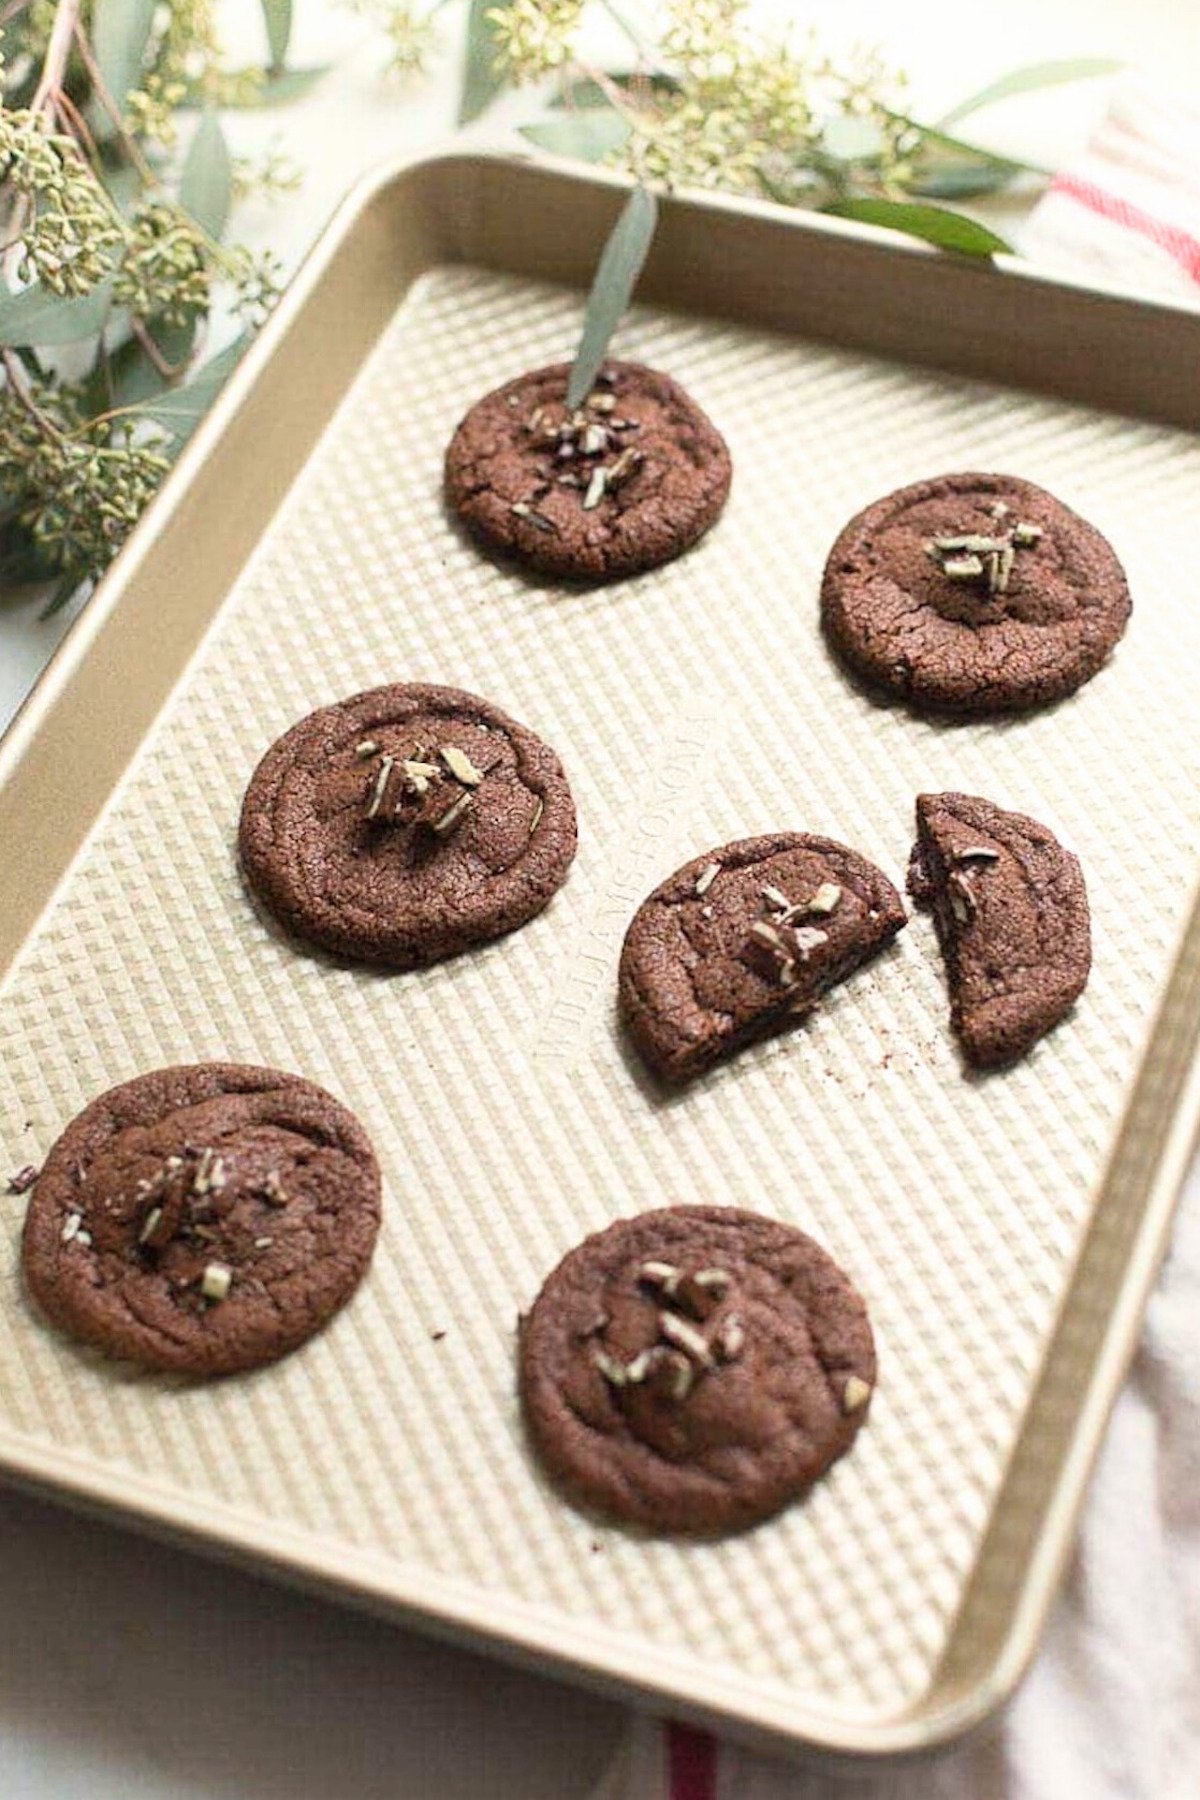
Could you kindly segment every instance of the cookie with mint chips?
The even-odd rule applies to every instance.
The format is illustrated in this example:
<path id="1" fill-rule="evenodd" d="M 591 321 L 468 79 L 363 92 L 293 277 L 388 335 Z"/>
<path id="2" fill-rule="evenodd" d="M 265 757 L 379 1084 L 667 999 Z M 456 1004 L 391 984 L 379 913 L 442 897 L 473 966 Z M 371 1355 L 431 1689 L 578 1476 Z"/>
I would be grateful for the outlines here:
<path id="1" fill-rule="evenodd" d="M 816 1007 L 822 995 L 889 944 L 907 921 L 901 898 L 885 875 L 859 853 L 827 838 L 795 832 L 781 832 L 730 843 L 692 860 L 662 883 L 642 904 L 626 932 L 619 965 L 619 1004 L 624 1023 L 644 1062 L 657 1077 L 670 1082 L 685 1082 L 751 1041 L 795 1027 Z"/>
<path id="2" fill-rule="evenodd" d="M 845 1273 L 813 1239 L 791 1226 L 731 1207 L 676 1206 L 620 1221 L 584 1241 L 553 1270 L 519 1329 L 519 1388 L 528 1436 L 539 1459 L 569 1499 L 608 1519 L 659 1533 L 710 1536 L 753 1526 L 805 1493 L 852 1444 L 866 1417 L 876 1381 L 875 1349 L 866 1307 Z"/>
<path id="3" fill-rule="evenodd" d="M 535 734 L 488 701 L 457 688 L 397 683 L 354 696 L 305 716 L 270 747 L 252 776 L 243 802 L 238 847 L 247 883 L 266 910 L 299 940 L 340 956 L 399 969 L 420 967 L 473 948 L 521 927 L 545 907 L 565 880 L 576 848 L 576 812 L 558 755 Z"/>
<path id="4" fill-rule="evenodd" d="M 47 1156 L 28 1207 L 21 1257 L 27 1290 L 43 1314 L 70 1337 L 142 1368 L 199 1377 L 223 1376 L 276 1361 L 317 1333 L 349 1300 L 369 1267 L 380 1223 L 381 1178 L 372 1146 L 354 1115 L 330 1094 L 302 1077 L 258 1067 L 206 1063 L 147 1073 L 102 1094 L 68 1125 Z"/>
<path id="5" fill-rule="evenodd" d="M 490 393 L 472 407 L 457 428 L 446 451 L 444 477 L 446 503 L 477 540 L 543 574 L 584 583 L 605 582 L 653 568 L 679 556 L 707 532 L 725 505 L 731 484 L 731 459 L 722 436 L 700 408 L 670 376 L 637 363 L 611 360 L 603 365 L 593 390 L 574 411 L 565 403 L 570 365 L 558 364 L 528 373 Z"/>
<path id="6" fill-rule="evenodd" d="M 835 541 L 826 564 L 820 597 L 824 635 L 841 662 L 870 688 L 900 698 L 916 711 L 973 717 L 1022 712 L 1046 706 L 1074 692 L 1102 669 L 1124 631 L 1132 608 L 1129 589 L 1115 551 L 1096 528 L 1047 491 L 1024 479 L 995 473 L 954 473 L 915 483 L 874 502 L 849 522 Z"/>
<path id="7" fill-rule="evenodd" d="M 917 832 L 907 886 L 917 904 L 932 911 L 947 970 L 952 1024 L 967 1062 L 979 1070 L 1006 1066 L 1026 1055 L 1036 1042 L 1062 1020 L 1084 990 L 1091 967 L 1090 915 L 1083 872 L 1079 861 L 1039 822 L 976 796 L 950 792 L 917 797 Z"/>

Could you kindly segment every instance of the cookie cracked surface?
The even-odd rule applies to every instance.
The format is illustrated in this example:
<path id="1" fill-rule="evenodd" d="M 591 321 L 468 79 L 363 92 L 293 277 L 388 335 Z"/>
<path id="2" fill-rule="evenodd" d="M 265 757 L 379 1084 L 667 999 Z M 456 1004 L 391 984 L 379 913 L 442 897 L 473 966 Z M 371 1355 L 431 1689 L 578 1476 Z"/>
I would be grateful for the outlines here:
<path id="1" fill-rule="evenodd" d="M 450 507 L 479 540 L 541 572 L 571 580 L 602 582 L 638 573 L 671 560 L 693 545 L 714 524 L 729 494 L 732 464 L 724 440 L 704 413 L 671 377 L 636 363 L 608 361 L 583 406 L 573 415 L 565 404 L 570 365 L 556 364 L 524 375 L 490 393 L 472 407 L 456 429 L 445 457 L 445 494 Z"/>
<path id="2" fill-rule="evenodd" d="M 835 653 L 861 679 L 902 698 L 915 709 L 974 716 L 1024 711 L 1047 705 L 1075 691 L 1101 669 L 1124 631 L 1132 606 L 1120 561 L 1098 530 L 1050 494 L 1028 481 L 1000 474 L 956 473 L 912 484 L 877 501 L 851 520 L 834 543 L 826 564 L 821 595 L 822 627 Z"/>
<path id="3" fill-rule="evenodd" d="M 1082 867 L 1046 827 L 1023 815 L 1002 809 L 985 799 L 952 792 L 922 795 L 917 800 L 917 833 L 907 883 L 916 903 L 931 908 L 947 969 L 952 1022 L 968 1062 L 979 1069 L 999 1068 L 1020 1058 L 1065 1015 L 1086 985 L 1091 963 L 1090 918 Z"/>
<path id="4" fill-rule="evenodd" d="M 148 1073 L 102 1094 L 68 1125 L 47 1157 L 29 1204 L 21 1249 L 27 1289 L 48 1319 L 75 1338 L 146 1369 L 216 1377 L 275 1361 L 318 1331 L 350 1298 L 370 1263 L 380 1221 L 381 1179 L 372 1147 L 356 1118 L 326 1091 L 299 1077 L 264 1068 L 208 1063 Z"/>
<path id="5" fill-rule="evenodd" d="M 248 883 L 267 909 L 294 935 L 333 953 L 398 969 L 429 964 L 510 932 L 541 912 L 565 879 L 576 848 L 576 812 L 558 755 L 537 736 L 486 700 L 458 689 L 418 684 L 398 684 L 369 691 L 309 714 L 268 749 L 249 783 L 241 814 L 238 848 Z"/>
<path id="6" fill-rule="evenodd" d="M 821 995 L 888 944 L 907 921 L 901 898 L 882 872 L 858 853 L 828 838 L 782 831 L 727 844 L 691 860 L 659 886 L 639 908 L 626 933 L 620 961 L 619 996 L 622 1015 L 641 1056 L 655 1074 L 671 1082 L 685 1081 L 749 1041 L 796 1025 L 815 1007 Z"/>
<path id="7" fill-rule="evenodd" d="M 877 1375 L 873 1339 L 865 1305 L 842 1270 L 814 1240 L 795 1228 L 734 1208 L 679 1205 L 618 1222 L 571 1250 L 549 1277 L 520 1329 L 520 1395 L 529 1436 L 541 1460 L 572 1499 L 615 1520 L 661 1532 L 708 1535 L 740 1529 L 767 1517 L 807 1490 L 850 1447 L 866 1415 Z"/>

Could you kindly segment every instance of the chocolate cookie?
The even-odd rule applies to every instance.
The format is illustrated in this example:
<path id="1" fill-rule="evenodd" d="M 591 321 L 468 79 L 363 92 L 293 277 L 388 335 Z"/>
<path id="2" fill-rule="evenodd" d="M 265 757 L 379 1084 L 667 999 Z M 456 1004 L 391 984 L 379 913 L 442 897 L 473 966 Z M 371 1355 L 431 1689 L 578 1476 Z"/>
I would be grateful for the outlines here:
<path id="1" fill-rule="evenodd" d="M 931 907 L 949 978 L 952 1022 L 968 1062 L 985 1070 L 1017 1060 L 1062 1018 L 1086 985 L 1091 959 L 1089 908 L 1081 865 L 1043 825 L 985 800 L 957 793 L 922 795 L 917 800 L 918 835 L 909 870 L 908 889 L 919 904 Z"/>
<path id="2" fill-rule="evenodd" d="M 907 921 L 901 899 L 885 876 L 862 856 L 827 838 L 783 831 L 728 844 L 692 860 L 661 884 L 640 907 L 626 934 L 619 966 L 620 1009 L 641 1055 L 653 1072 L 670 1081 L 684 1081 L 749 1041 L 795 1025 L 815 1007 L 820 996 L 891 941 Z"/>
<path id="3" fill-rule="evenodd" d="M 535 1448 L 550 1472 L 583 1504 L 622 1522 L 667 1532 L 708 1535 L 746 1527 L 775 1512 L 809 1488 L 851 1445 L 866 1414 L 876 1376 L 873 1338 L 864 1303 L 841 1270 L 813 1240 L 795 1228 L 731 1207 L 678 1206 L 621 1221 L 588 1239 L 559 1262 L 521 1326 L 519 1382 L 525 1420 Z"/>
<path id="4" fill-rule="evenodd" d="M 1059 700 L 1096 675 L 1122 634 L 1132 608 L 1125 575 L 1111 547 L 1096 529 L 1048 493 L 1028 481 L 1002 475 L 965 473 L 921 481 L 877 501 L 849 522 L 836 541 L 826 564 L 821 597 L 823 630 L 836 653 L 858 676 L 921 709 L 970 716 L 1025 711 Z"/>
<path id="5" fill-rule="evenodd" d="M 23 1229 L 23 1267 L 29 1291 L 49 1318 L 72 1337 L 150 1369 L 207 1377 L 244 1370 L 279 1359 L 317 1332 L 350 1298 L 370 1262 L 380 1220 L 380 1175 L 371 1145 L 355 1117 L 326 1091 L 296 1076 L 256 1067 L 210 1064 L 166 1069 L 138 1077 L 97 1097 L 62 1133 L 39 1175 Z"/>
<path id="6" fill-rule="evenodd" d="M 444 463 L 447 503 L 484 544 L 549 575 L 595 583 L 630 575 L 671 560 L 694 544 L 716 520 L 729 494 L 732 467 L 725 442 L 704 413 L 669 376 L 633 362 L 608 362 L 583 406 L 572 414 L 565 405 L 569 365 L 559 364 L 528 373 L 487 395 L 466 414 L 450 442 Z"/>
<path id="7" fill-rule="evenodd" d="M 482 698 L 451 688 L 406 684 L 375 689 L 312 713 L 290 729 L 266 752 L 248 787 L 241 815 L 239 847 L 246 878 L 265 906 L 297 936 L 332 952 L 401 969 L 428 964 L 512 931 L 542 910 L 565 879 L 576 848 L 576 816 L 570 790 L 557 755 L 533 733 Z"/>

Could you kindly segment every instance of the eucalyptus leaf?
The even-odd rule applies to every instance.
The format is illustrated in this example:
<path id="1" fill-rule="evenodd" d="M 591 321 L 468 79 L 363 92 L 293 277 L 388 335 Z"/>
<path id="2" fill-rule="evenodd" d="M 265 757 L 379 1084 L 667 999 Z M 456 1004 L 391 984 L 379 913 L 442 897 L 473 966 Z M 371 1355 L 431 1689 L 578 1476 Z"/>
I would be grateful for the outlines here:
<path id="1" fill-rule="evenodd" d="M 939 128 L 944 129 L 972 113 L 1014 95 L 1116 72 L 1125 65 L 1119 60 L 1107 57 L 1047 61 L 1023 66 L 989 84 L 954 107 L 938 121 Z"/>
<path id="2" fill-rule="evenodd" d="M 140 87 L 143 61 L 157 9 L 157 0 L 93 0 L 92 47 L 105 89 L 119 108 L 123 110 L 129 92 Z"/>
<path id="3" fill-rule="evenodd" d="M 520 128 L 521 134 L 540 148 L 552 154 L 592 162 L 601 161 L 627 141 L 631 127 L 612 107 L 598 107 L 564 113 Z"/>
<path id="4" fill-rule="evenodd" d="M 892 116 L 920 133 L 920 140 L 909 158 L 910 172 L 903 182 L 906 192 L 926 198 L 951 200 L 971 198 L 1001 191 L 1022 174 L 1028 173 L 1047 178 L 1050 172 L 1036 165 L 997 155 L 948 134 L 918 126 L 899 115 Z"/>
<path id="5" fill-rule="evenodd" d="M 84 296 L 67 298 L 55 294 L 36 283 L 17 294 L 0 296 L 0 344 L 10 348 L 21 346 L 56 347 L 80 342 L 95 336 L 103 326 L 112 308 L 113 279 L 109 278 Z"/>
<path id="6" fill-rule="evenodd" d="M 921 202 L 902 202 L 880 198 L 865 197 L 831 202 L 820 209 L 824 213 L 888 228 L 923 240 L 941 248 L 972 256 L 989 257 L 998 253 L 1011 253 L 1011 247 L 991 229 L 957 212 Z"/>
<path id="7" fill-rule="evenodd" d="M 490 14 L 508 10 L 510 0 L 471 0 L 468 12 L 466 43 L 458 121 L 460 125 L 469 123 L 481 115 L 505 84 L 505 78 L 498 68 L 499 45 Z"/>
<path id="8" fill-rule="evenodd" d="M 268 45 L 269 63 L 272 70 L 281 69 L 285 62 L 291 36 L 293 7 L 292 0 L 261 0 Z"/>
<path id="9" fill-rule="evenodd" d="M 186 384 L 166 391 L 162 396 L 139 407 L 139 415 L 158 424 L 175 437 L 179 447 L 192 435 L 241 359 L 250 341 L 250 335 L 244 333 L 224 350 L 214 357 Z"/>
<path id="10" fill-rule="evenodd" d="M 656 198 L 647 188 L 639 185 L 631 192 L 604 247 L 587 302 L 582 336 L 568 382 L 567 403 L 570 408 L 578 407 L 591 390 L 608 351 L 610 341 L 630 301 L 654 234 L 658 210 Z"/>
<path id="11" fill-rule="evenodd" d="M 901 184 L 906 192 L 918 197 L 938 201 L 965 200 L 994 194 L 1006 188 L 1014 178 L 1014 171 L 969 159 L 956 162 L 948 159 L 934 165 L 918 166 L 910 177 Z"/>
<path id="12" fill-rule="evenodd" d="M 1002 168 L 1013 174 L 1027 172 L 1050 179 L 1054 171 L 1046 166 L 990 150 L 939 128 L 929 127 L 902 113 L 889 111 L 887 116 L 897 124 L 905 127 L 921 140 L 912 153 L 918 159 L 944 156 L 950 159 L 976 160 L 980 164 Z"/>
<path id="13" fill-rule="evenodd" d="M 226 225 L 232 198 L 232 162 L 219 120 L 215 112 L 209 111 L 202 115 L 187 153 L 180 179 L 179 196 L 181 204 L 211 238 L 219 241 Z"/>

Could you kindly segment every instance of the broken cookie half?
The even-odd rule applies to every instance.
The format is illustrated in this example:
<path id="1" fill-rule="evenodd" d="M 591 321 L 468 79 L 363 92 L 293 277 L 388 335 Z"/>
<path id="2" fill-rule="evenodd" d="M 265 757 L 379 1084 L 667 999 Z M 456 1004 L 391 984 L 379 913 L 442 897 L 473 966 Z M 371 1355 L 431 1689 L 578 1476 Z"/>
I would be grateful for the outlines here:
<path id="1" fill-rule="evenodd" d="M 751 1040 L 791 1027 L 813 1010 L 821 995 L 888 944 L 907 922 L 902 899 L 882 872 L 858 853 L 826 838 L 793 832 L 780 832 L 727 844 L 689 862 L 660 885 L 641 905 L 625 935 L 619 975 L 621 1014 L 640 1053 L 653 1072 L 669 1082 L 685 1081 Z"/>
<path id="2" fill-rule="evenodd" d="M 917 837 L 909 869 L 908 889 L 917 904 L 931 908 L 947 969 L 953 1026 L 968 1062 L 980 1070 L 1000 1067 L 1019 1059 L 1065 1015 L 1086 985 L 1091 963 L 1090 917 L 1081 863 L 1042 824 L 981 798 L 951 792 L 917 797 Z"/>

